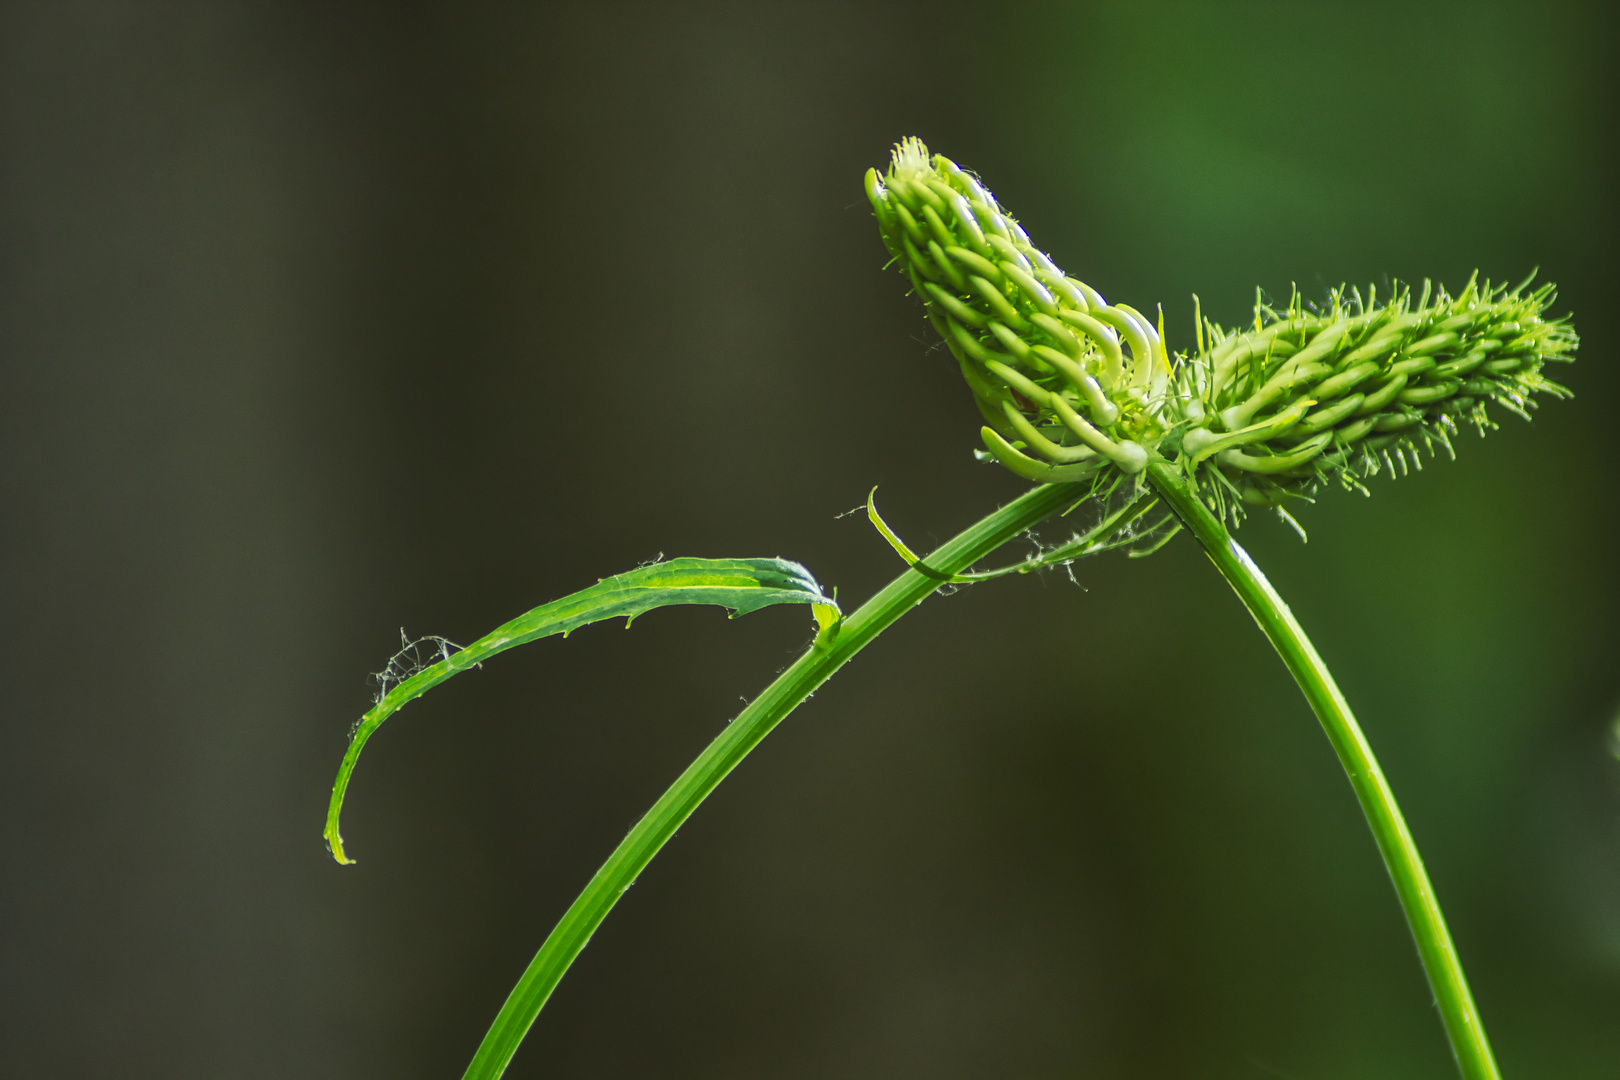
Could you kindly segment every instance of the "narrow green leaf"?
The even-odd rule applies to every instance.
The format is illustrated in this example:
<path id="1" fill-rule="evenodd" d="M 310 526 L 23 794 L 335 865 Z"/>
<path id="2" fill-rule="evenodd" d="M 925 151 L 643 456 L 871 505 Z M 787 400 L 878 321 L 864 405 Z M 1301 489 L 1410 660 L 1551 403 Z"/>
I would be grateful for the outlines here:
<path id="1" fill-rule="evenodd" d="M 339 829 L 339 817 L 349 780 L 364 744 L 381 723 L 408 702 L 455 675 L 480 665 L 485 659 L 520 644 L 558 634 L 566 635 L 579 627 L 621 616 L 629 622 L 646 611 L 666 606 L 700 604 L 729 608 L 733 618 L 779 603 L 810 603 L 823 633 L 836 622 L 837 602 L 826 594 L 803 565 L 779 558 L 709 559 L 687 557 L 659 562 L 604 579 L 590 587 L 540 606 L 507 623 L 468 646 L 415 673 L 391 689 L 359 721 L 343 759 L 332 792 L 324 834 L 332 854 L 340 864 L 353 862 L 345 854 Z"/>

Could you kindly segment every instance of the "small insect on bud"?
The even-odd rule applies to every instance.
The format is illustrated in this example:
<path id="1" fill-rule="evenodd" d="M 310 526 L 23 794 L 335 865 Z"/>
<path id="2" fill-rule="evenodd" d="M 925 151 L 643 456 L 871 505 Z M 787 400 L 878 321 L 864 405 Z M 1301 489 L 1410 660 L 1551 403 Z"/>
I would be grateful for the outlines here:
<path id="1" fill-rule="evenodd" d="M 1073 481 L 1107 470 L 1137 474 L 1154 458 L 1174 459 L 1223 516 L 1239 521 L 1245 506 L 1281 507 L 1332 480 L 1353 489 L 1374 472 L 1422 466 L 1418 450 L 1452 449 L 1450 437 L 1463 424 L 1492 429 L 1488 401 L 1526 418 L 1538 392 L 1564 398 L 1570 391 L 1541 375 L 1544 363 L 1571 360 L 1579 340 L 1565 319 L 1544 319 L 1553 286 L 1504 288 L 1472 279 L 1455 298 L 1425 282 L 1419 299 L 1403 287 L 1380 306 L 1375 291 L 1335 290 L 1324 310 L 1307 310 L 1296 293 L 1283 313 L 1258 304 L 1252 330 L 1236 334 L 1200 319 L 1200 352 L 1171 362 L 1158 324 L 1127 304 L 1109 305 L 1094 288 L 1063 273 L 973 175 L 911 137 L 896 146 L 886 175 L 869 169 L 864 182 L 885 244 L 923 302 L 929 319 L 954 356 L 987 424 L 980 433 L 990 454 L 1013 472 L 1035 482 Z"/>

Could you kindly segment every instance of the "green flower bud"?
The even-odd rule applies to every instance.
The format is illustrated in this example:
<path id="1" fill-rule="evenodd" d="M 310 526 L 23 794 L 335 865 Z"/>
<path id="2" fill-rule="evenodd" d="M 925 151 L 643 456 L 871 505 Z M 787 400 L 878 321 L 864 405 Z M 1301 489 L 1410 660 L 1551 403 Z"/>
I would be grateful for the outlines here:
<path id="1" fill-rule="evenodd" d="M 987 423 L 980 433 L 990 454 L 1018 475 L 1039 483 L 1076 480 L 1108 470 L 1137 474 L 1153 456 L 1175 459 L 1210 501 L 1235 523 L 1247 505 L 1281 507 L 1330 481 L 1354 488 L 1379 469 L 1420 467 L 1419 446 L 1432 453 L 1466 422 L 1483 433 L 1494 426 L 1485 408 L 1490 400 L 1526 418 L 1538 392 L 1564 398 L 1570 392 L 1540 374 L 1546 362 L 1572 360 L 1578 338 L 1565 320 L 1543 318 L 1554 287 L 1506 289 L 1472 279 L 1455 299 L 1425 282 L 1420 299 L 1404 288 L 1380 306 L 1375 291 L 1336 290 L 1325 310 L 1307 311 L 1297 294 L 1283 313 L 1257 304 L 1253 329 L 1235 334 L 1199 318 L 1199 350 L 1171 365 L 1159 325 L 1126 304 L 1109 305 L 1091 286 L 1065 275 L 973 176 L 912 138 L 898 144 L 886 176 L 869 169 L 865 186 L 886 245 L 924 303 L 930 320 L 955 357 Z"/>
<path id="2" fill-rule="evenodd" d="M 1496 426 L 1485 408 L 1490 401 L 1527 419 L 1539 392 L 1566 398 L 1571 392 L 1541 374 L 1544 363 L 1572 360 L 1579 339 L 1565 320 L 1543 317 L 1555 294 L 1551 284 L 1527 292 L 1528 281 L 1513 289 L 1479 282 L 1476 275 L 1455 298 L 1426 282 L 1418 299 L 1405 287 L 1381 305 L 1372 289 L 1365 301 L 1356 290 L 1335 290 L 1324 311 L 1306 312 L 1297 294 L 1283 313 L 1258 304 L 1252 331 L 1230 334 L 1205 321 L 1200 328 L 1210 348 L 1177 365 L 1171 402 L 1196 402 L 1179 437 L 1180 463 L 1211 501 L 1237 518 L 1243 505 L 1279 507 L 1330 482 L 1366 491 L 1361 482 L 1382 469 L 1393 476 L 1421 466 L 1420 448 L 1433 454 L 1437 444 L 1455 457 L 1450 438 L 1466 423 L 1483 434 Z M 1165 418 L 1178 415 L 1173 403 Z"/>
<path id="3" fill-rule="evenodd" d="M 1033 479 L 1075 479 L 1106 467 L 1137 473 L 1149 459 L 1144 437 L 1155 443 L 1166 427 L 1155 417 L 1171 381 L 1171 367 L 1158 331 L 1143 314 L 1123 305 L 1111 306 L 1091 286 L 1065 275 L 1047 255 L 1032 246 L 1023 229 L 971 175 L 913 138 L 898 144 L 887 176 L 869 169 L 865 184 L 885 243 L 923 300 L 931 322 L 953 353 L 986 421 L 985 439 L 990 451 L 1016 471 Z M 1036 458 L 1019 451 L 1034 447 Z"/>

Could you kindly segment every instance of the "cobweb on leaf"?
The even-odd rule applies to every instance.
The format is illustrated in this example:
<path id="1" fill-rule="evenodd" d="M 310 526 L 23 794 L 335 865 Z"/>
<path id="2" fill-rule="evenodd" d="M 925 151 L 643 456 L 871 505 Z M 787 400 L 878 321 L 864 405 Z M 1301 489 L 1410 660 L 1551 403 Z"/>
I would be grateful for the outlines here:
<path id="1" fill-rule="evenodd" d="M 413 676 L 456 653 L 464 647 L 436 634 L 412 639 L 402 626 L 400 630 L 401 648 L 390 659 L 382 671 L 371 674 L 369 678 L 377 687 L 373 697 L 373 704 L 380 703 L 390 691 Z"/>

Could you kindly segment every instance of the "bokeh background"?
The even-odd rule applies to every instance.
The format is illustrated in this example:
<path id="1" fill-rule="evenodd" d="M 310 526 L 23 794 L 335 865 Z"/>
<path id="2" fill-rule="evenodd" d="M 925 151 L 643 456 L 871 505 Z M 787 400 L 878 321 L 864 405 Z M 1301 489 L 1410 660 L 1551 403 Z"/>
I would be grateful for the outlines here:
<path id="1" fill-rule="evenodd" d="M 852 508 L 875 483 L 890 520 L 918 546 L 943 538 L 1020 490 L 1012 476 L 973 462 L 977 413 L 881 249 L 858 182 L 907 133 L 977 170 L 1065 268 L 1144 310 L 1163 302 L 1173 346 L 1190 346 L 1192 292 L 1219 322 L 1244 321 L 1258 284 L 1276 299 L 1348 281 L 1514 279 L 1539 264 L 1584 335 L 1579 364 L 1560 373 L 1579 395 L 1364 499 L 1335 493 L 1301 514 L 1310 543 L 1263 516 L 1240 533 L 1331 662 L 1389 772 L 1431 869 L 1508 1078 L 1612 1078 L 1620 1068 L 1620 770 L 1608 733 L 1620 700 L 1617 630 L 1615 21 L 1598 4 L 397 4 L 101 2 L 0 7 L 0 380 L 5 705 L 0 727 L 0 1074 L 19 1077 L 454 1077 L 567 901 L 664 786 L 808 639 L 806 612 L 679 609 L 518 650 L 414 704 L 370 744 L 344 820 L 358 867 L 333 865 L 318 836 L 334 766 L 402 627 L 466 642 L 525 609 L 658 554 L 793 556 L 856 602 L 896 572 L 897 560 Z M 1340 768 L 1281 664 L 1185 537 L 1146 562 L 1098 558 L 1063 576 L 1003 581 L 927 602 L 793 716 L 719 789 L 623 900 L 533 1028 L 511 1077 L 1449 1077 L 1449 1054 L 1397 904 Z"/>

